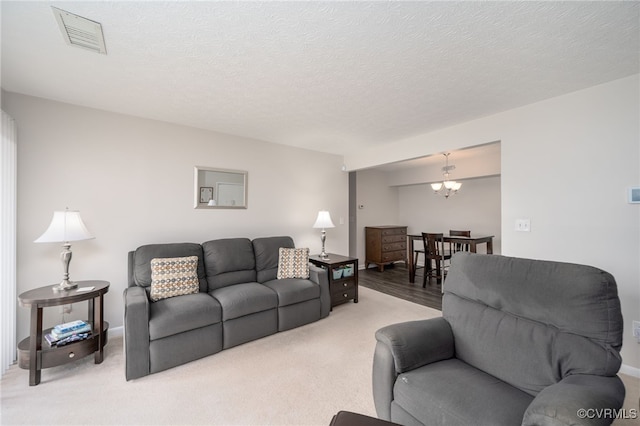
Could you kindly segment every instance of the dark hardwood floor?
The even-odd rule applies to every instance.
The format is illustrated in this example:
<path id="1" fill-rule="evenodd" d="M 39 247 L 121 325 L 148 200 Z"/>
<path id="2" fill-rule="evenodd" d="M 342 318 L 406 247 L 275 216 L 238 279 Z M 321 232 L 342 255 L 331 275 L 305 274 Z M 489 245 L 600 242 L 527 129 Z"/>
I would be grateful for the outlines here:
<path id="1" fill-rule="evenodd" d="M 365 287 L 406 300 L 440 310 L 442 309 L 442 296 L 440 284 L 437 284 L 435 279 L 431 279 L 427 284 L 426 288 L 422 287 L 423 278 L 421 269 L 418 270 L 414 284 L 409 282 L 409 272 L 408 267 L 401 263 L 386 266 L 384 272 L 380 272 L 377 267 L 361 270 L 359 271 L 358 280 L 359 285 Z"/>

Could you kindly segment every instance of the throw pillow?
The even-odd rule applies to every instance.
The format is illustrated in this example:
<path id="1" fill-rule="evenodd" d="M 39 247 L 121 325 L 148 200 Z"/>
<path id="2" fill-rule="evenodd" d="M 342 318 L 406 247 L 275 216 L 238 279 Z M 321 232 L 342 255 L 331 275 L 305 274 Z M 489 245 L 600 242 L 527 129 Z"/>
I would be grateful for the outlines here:
<path id="1" fill-rule="evenodd" d="M 294 278 L 298 278 L 309 279 L 309 248 L 279 248 L 279 259 L 277 275 L 277 279 Z"/>
<path id="2" fill-rule="evenodd" d="M 171 297 L 189 294 L 198 293 L 199 289 L 199 282 L 197 274 L 198 256 L 190 256 L 188 257 L 166 258 L 155 258 L 151 260 L 151 284 L 150 297 L 153 302 Z"/>

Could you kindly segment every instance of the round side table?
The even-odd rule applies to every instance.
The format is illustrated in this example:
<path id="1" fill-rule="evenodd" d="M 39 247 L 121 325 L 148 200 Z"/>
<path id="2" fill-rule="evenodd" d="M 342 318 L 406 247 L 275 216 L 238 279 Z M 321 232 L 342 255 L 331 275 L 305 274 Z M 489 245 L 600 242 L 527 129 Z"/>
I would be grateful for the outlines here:
<path id="1" fill-rule="evenodd" d="M 104 296 L 108 291 L 110 283 L 106 281 L 92 280 L 88 281 L 77 281 L 78 287 L 67 291 L 54 292 L 53 288 L 56 284 L 29 290 L 19 295 L 20 306 L 31 308 L 30 321 L 30 336 L 21 341 L 18 345 L 18 359 L 20 368 L 29 369 L 29 385 L 34 386 L 40 383 L 42 369 L 61 365 L 94 353 L 96 364 L 102 363 L 104 354 L 103 349 L 107 341 L 108 323 L 103 320 L 104 302 Z M 87 322 L 92 323 L 92 335 L 87 339 L 59 347 L 50 347 L 48 343 L 43 343 L 43 337 L 52 329 L 42 330 L 43 308 L 64 305 L 78 302 L 88 300 L 88 313 Z"/>

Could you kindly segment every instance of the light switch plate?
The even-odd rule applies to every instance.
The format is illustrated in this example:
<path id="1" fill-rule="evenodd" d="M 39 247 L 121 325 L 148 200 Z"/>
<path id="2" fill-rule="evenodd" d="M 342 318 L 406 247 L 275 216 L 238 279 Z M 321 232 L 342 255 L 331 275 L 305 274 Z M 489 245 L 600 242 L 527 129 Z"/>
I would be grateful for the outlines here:
<path id="1" fill-rule="evenodd" d="M 530 232 L 530 219 L 517 219 L 515 225 L 515 229 L 516 231 L 525 232 Z"/>

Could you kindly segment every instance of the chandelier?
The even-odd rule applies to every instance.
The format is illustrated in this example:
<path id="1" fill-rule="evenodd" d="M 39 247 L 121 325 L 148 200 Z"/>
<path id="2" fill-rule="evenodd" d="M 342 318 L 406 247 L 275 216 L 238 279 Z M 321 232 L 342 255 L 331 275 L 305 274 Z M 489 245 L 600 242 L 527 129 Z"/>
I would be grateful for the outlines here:
<path id="1" fill-rule="evenodd" d="M 444 188 L 443 194 L 447 199 L 451 194 L 451 193 L 455 194 L 461 187 L 462 183 L 450 180 L 449 177 L 449 172 L 455 169 L 455 165 L 449 165 L 448 160 L 450 153 L 444 153 L 446 160 L 446 165 L 442 169 L 444 176 L 443 182 L 430 184 L 432 188 L 437 195 Z"/>

